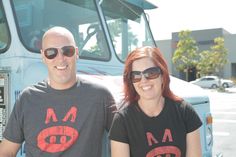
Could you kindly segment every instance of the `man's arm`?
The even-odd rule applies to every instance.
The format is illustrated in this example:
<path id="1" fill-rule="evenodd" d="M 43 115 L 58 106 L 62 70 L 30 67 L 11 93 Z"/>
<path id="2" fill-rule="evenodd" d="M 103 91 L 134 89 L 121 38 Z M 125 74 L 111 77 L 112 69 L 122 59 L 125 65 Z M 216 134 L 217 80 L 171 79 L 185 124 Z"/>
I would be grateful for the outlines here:
<path id="1" fill-rule="evenodd" d="M 0 157 L 16 157 L 16 155 L 21 145 L 22 144 L 12 142 L 8 140 L 4 139 L 0 144 Z"/>

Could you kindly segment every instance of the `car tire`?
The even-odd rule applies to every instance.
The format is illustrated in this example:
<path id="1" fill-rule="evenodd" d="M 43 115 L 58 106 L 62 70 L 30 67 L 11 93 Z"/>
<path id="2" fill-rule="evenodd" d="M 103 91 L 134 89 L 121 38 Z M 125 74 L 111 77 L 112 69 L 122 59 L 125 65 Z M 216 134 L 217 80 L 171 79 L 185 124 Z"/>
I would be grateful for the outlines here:
<path id="1" fill-rule="evenodd" d="M 224 83 L 222 85 L 224 88 L 228 88 L 229 87 L 228 83 Z"/>
<path id="2" fill-rule="evenodd" d="M 211 88 L 216 89 L 218 86 L 216 84 L 212 84 Z"/>

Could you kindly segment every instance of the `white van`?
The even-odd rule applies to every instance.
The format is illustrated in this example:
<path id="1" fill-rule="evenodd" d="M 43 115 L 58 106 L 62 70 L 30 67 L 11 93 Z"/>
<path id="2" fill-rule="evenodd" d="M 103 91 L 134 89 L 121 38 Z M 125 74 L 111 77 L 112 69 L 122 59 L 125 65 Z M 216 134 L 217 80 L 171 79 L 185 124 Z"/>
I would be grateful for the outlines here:
<path id="1" fill-rule="evenodd" d="M 18 96 L 22 89 L 29 85 L 45 79 L 47 75 L 47 70 L 41 60 L 40 52 L 41 38 L 44 32 L 49 28 L 53 26 L 63 26 L 67 28 L 74 34 L 80 53 L 80 58 L 77 64 L 78 74 L 93 80 L 97 82 L 105 84 L 113 93 L 118 102 L 121 98 L 119 94 L 122 83 L 123 63 L 128 53 L 135 48 L 146 45 L 157 46 L 153 38 L 144 10 L 158 8 L 145 0 L 2 0 L 0 3 L 0 140 L 2 140 L 2 135 L 12 108 Z M 212 130 L 212 118 L 210 112 L 210 106 L 209 99 L 200 88 L 175 78 L 171 77 L 171 87 L 177 95 L 180 95 L 192 104 L 201 118 L 203 125 L 201 128 L 201 140 L 203 155 L 207 157 L 212 156 L 212 145 L 213 141 Z M 24 149 L 24 145 L 18 154 L 18 157 L 25 156 Z"/>

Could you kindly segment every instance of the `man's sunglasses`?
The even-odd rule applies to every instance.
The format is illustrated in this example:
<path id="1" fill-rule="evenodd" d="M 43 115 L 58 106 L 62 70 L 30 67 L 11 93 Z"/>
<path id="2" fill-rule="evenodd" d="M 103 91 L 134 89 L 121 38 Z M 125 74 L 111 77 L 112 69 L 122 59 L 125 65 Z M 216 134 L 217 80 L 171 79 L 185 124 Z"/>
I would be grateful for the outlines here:
<path id="1" fill-rule="evenodd" d="M 45 55 L 47 59 L 53 59 L 57 56 L 58 52 L 59 52 L 59 48 L 48 48 L 44 50 L 44 55 Z M 61 48 L 60 49 L 61 49 L 61 53 L 65 56 L 68 57 L 72 57 L 75 53 L 75 47 L 73 46 L 65 46 Z"/>
<path id="2" fill-rule="evenodd" d="M 161 69 L 158 67 L 150 67 L 152 68 L 145 69 L 145 70 L 141 72 L 142 71 L 132 71 L 130 77 L 130 78 L 132 82 L 132 83 L 136 83 L 140 81 L 141 81 L 143 75 L 147 80 L 154 79 L 155 79 L 159 77 L 161 73 Z"/>

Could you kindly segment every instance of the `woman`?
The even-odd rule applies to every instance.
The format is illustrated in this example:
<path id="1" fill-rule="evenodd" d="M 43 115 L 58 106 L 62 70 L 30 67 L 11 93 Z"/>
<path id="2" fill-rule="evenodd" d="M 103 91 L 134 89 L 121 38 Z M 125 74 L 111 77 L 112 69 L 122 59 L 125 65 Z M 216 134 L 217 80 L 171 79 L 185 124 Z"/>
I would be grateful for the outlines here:
<path id="1" fill-rule="evenodd" d="M 127 106 L 116 113 L 109 135 L 111 142 L 111 147 L 112 157 L 192 157 L 201 157 L 200 133 L 199 129 L 202 123 L 196 112 L 194 110 L 191 105 L 183 101 L 183 99 L 173 94 L 169 87 L 170 79 L 168 69 L 166 62 L 158 48 L 146 47 L 136 49 L 129 54 L 125 63 L 124 76 L 124 101 Z"/>

